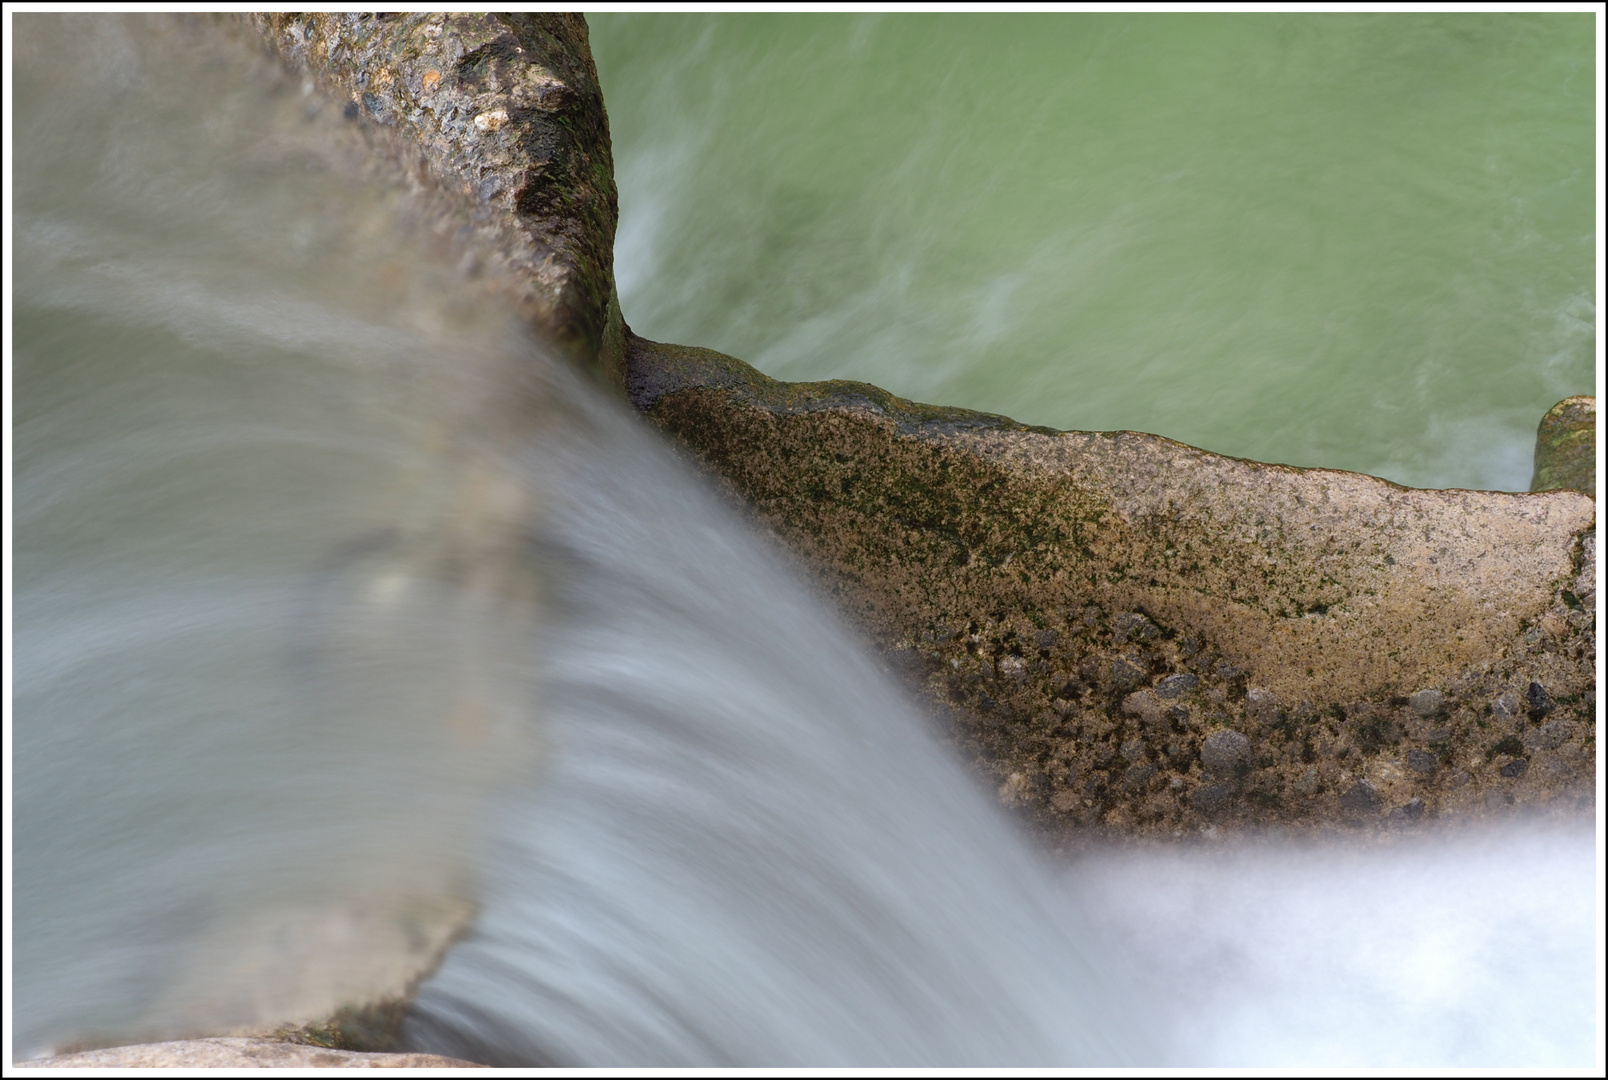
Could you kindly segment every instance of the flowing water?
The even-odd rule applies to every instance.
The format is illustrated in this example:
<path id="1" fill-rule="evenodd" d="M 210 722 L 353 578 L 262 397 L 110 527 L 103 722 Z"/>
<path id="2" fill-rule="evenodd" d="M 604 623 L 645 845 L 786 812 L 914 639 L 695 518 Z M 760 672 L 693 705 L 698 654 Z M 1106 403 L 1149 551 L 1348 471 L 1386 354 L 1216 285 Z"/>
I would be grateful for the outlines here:
<path id="1" fill-rule="evenodd" d="M 643 337 L 718 348 L 782 379 L 858 378 L 926 403 L 976 408 L 1055 428 L 1147 430 L 1235 457 L 1364 471 L 1413 486 L 1526 490 L 1537 421 L 1562 396 L 1595 392 L 1595 45 L 1591 14 L 1083 14 L 1017 15 L 592 15 L 589 24 L 613 134 L 621 213 L 616 269 L 625 317 Z"/>
<path id="2" fill-rule="evenodd" d="M 80 1041 L 153 1039 L 302 1020 L 404 981 L 465 926 L 409 1012 L 407 1044 L 499 1064 L 1590 1064 L 1596 1047 L 1594 836 L 1581 829 L 1435 836 L 1376 850 L 1277 847 L 1091 855 L 1062 866 L 1032 851 L 838 622 L 702 481 L 627 410 L 516 331 L 496 295 L 472 278 L 426 196 L 364 176 L 362 136 L 340 113 L 205 22 L 18 15 L 15 23 L 13 924 L 11 1030 L 16 1059 Z"/>

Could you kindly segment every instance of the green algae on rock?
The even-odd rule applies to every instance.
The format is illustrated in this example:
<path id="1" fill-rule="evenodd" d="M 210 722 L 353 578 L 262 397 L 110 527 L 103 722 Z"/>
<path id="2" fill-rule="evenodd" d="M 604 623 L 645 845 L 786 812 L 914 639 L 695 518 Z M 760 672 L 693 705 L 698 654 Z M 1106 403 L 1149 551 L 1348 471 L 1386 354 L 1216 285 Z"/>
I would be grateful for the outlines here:
<path id="1" fill-rule="evenodd" d="M 860 382 L 781 384 L 730 356 L 628 337 L 625 385 L 635 404 L 716 473 L 751 515 L 814 570 L 822 587 L 878 644 L 890 663 L 951 718 L 955 740 L 999 786 L 999 795 L 1057 835 L 1092 828 L 1151 836 L 1220 824 L 1412 823 L 1423 817 L 1480 816 L 1523 801 L 1572 808 L 1589 793 L 1594 747 L 1594 501 L 1570 490 L 1539 494 L 1414 490 L 1361 474 L 1240 461 L 1143 433 L 1056 432 L 973 411 L 917 405 Z"/>
<path id="2" fill-rule="evenodd" d="M 1561 401 L 1546 413 L 1538 428 L 1535 451 L 1535 464 L 1530 491 L 1544 491 L 1567 488 L 1595 495 L 1596 408 L 1594 396 L 1574 396 Z"/>

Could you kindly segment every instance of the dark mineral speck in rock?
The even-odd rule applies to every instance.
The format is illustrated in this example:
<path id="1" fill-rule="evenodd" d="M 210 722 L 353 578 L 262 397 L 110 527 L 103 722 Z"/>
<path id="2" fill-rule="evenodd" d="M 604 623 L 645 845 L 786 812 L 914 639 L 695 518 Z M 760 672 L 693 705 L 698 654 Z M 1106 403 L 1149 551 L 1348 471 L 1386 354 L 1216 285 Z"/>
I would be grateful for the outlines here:
<path id="1" fill-rule="evenodd" d="M 1203 766 L 1210 772 L 1220 775 L 1230 775 L 1248 769 L 1251 761 L 1252 747 L 1249 738 L 1237 731 L 1223 730 L 1215 732 L 1206 738 L 1202 744 L 1200 754 Z"/>
<path id="2" fill-rule="evenodd" d="M 1377 789 L 1366 780 L 1357 782 L 1340 797 L 1340 804 L 1344 809 L 1355 812 L 1366 812 L 1377 811 L 1381 801 Z"/>
<path id="3" fill-rule="evenodd" d="M 1402 823 L 1410 823 L 1418 821 L 1423 816 L 1426 804 L 1419 798 L 1415 798 L 1391 811 L 1390 818 L 1393 822 Z"/>
<path id="4" fill-rule="evenodd" d="M 1215 668 L 1215 672 L 1217 677 L 1226 681 L 1235 679 L 1244 674 L 1243 670 L 1226 661 L 1218 663 Z"/>
<path id="5" fill-rule="evenodd" d="M 1435 772 L 1439 766 L 1438 758 L 1433 754 L 1414 747 L 1407 752 L 1407 763 L 1410 768 L 1419 773 L 1427 774 Z"/>
<path id="6" fill-rule="evenodd" d="M 1435 715 L 1445 707 L 1446 699 L 1444 693 L 1435 689 L 1423 689 L 1411 695 L 1410 702 L 1413 712 L 1422 717 L 1430 717 Z"/>
<path id="7" fill-rule="evenodd" d="M 1197 676 L 1187 673 L 1179 673 L 1167 677 L 1158 684 L 1155 691 L 1160 698 L 1169 699 L 1177 698 L 1194 689 L 1199 683 Z"/>
<path id="8" fill-rule="evenodd" d="M 360 114 L 360 108 L 356 102 L 348 102 L 343 109 L 343 117 L 347 120 L 351 121 L 359 119 Z"/>
<path id="9" fill-rule="evenodd" d="M 1128 637 L 1143 639 L 1158 636 L 1160 632 L 1142 613 L 1126 612 L 1117 615 L 1113 622 L 1114 631 L 1118 639 Z"/>
<path id="10" fill-rule="evenodd" d="M 1156 771 L 1156 766 L 1149 764 L 1131 765 L 1124 773 L 1124 782 L 1127 787 L 1134 790 L 1141 789 Z"/>
<path id="11" fill-rule="evenodd" d="M 1190 796 L 1190 803 L 1198 812 L 1209 813 L 1219 810 L 1230 802 L 1233 794 L 1233 785 L 1226 783 L 1215 783 L 1198 787 Z"/>
<path id="12" fill-rule="evenodd" d="M 1538 681 L 1531 681 L 1527 693 L 1527 702 L 1532 716 L 1543 715 L 1553 710 L 1555 706 L 1550 696 L 1543 686 Z"/>
<path id="13" fill-rule="evenodd" d="M 1518 758 L 1501 767 L 1499 771 L 1502 777 L 1512 779 L 1518 778 L 1524 774 L 1528 766 L 1528 761 L 1524 758 Z"/>
<path id="14" fill-rule="evenodd" d="M 1119 658 L 1111 663 L 1109 670 L 1109 677 L 1112 684 L 1120 689 L 1131 689 L 1139 685 L 1145 678 L 1145 671 L 1130 660 Z"/>
<path id="15" fill-rule="evenodd" d="M 1531 731 L 1526 732 L 1523 737 L 1523 743 L 1528 751 L 1555 749 L 1567 741 L 1572 733 L 1573 724 L 1565 719 L 1548 722 Z"/>

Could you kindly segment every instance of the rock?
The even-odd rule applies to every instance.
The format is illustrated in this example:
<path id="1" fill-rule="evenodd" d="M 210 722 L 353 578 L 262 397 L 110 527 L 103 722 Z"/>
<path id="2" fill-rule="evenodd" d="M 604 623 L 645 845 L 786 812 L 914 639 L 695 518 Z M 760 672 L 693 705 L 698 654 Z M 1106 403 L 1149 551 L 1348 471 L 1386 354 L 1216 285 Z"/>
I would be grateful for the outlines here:
<path id="1" fill-rule="evenodd" d="M 1428 718 L 1435 716 L 1445 708 L 1446 698 L 1444 693 L 1436 689 L 1422 689 L 1411 695 L 1410 701 L 1411 707 L 1418 716 Z"/>
<path id="2" fill-rule="evenodd" d="M 1572 489 L 1591 494 L 1595 493 L 1595 397 L 1577 396 L 1562 400 L 1546 413 L 1539 425 L 1534 452 L 1534 469 L 1530 489 L 1535 492 L 1559 489 Z"/>
<path id="3" fill-rule="evenodd" d="M 1123 779 L 1126 787 L 1130 790 L 1142 789 L 1148 781 L 1157 771 L 1155 766 L 1147 763 L 1134 765 L 1125 770 Z"/>
<path id="4" fill-rule="evenodd" d="M 1127 740 L 1122 743 L 1119 751 L 1122 757 L 1130 761 L 1144 761 L 1147 757 L 1147 748 L 1144 740 L 1135 738 Z"/>
<path id="5" fill-rule="evenodd" d="M 1424 800 L 1416 797 L 1391 811 L 1390 818 L 1394 823 L 1412 823 L 1417 821 L 1422 817 L 1426 807 Z"/>
<path id="6" fill-rule="evenodd" d="M 1158 697 L 1165 699 L 1175 699 L 1195 689 L 1199 683 L 1198 677 L 1188 673 L 1179 673 L 1167 677 L 1158 684 L 1155 691 Z"/>
<path id="7" fill-rule="evenodd" d="M 1048 651 L 1054 649 L 1060 636 L 1055 629 L 1039 630 L 1035 635 L 1035 646 L 1042 651 Z"/>
<path id="8" fill-rule="evenodd" d="M 1534 718 L 1538 718 L 1552 711 L 1555 706 L 1550 696 L 1542 684 L 1533 680 L 1529 685 L 1527 693 L 1527 699 L 1530 715 Z"/>
<path id="9" fill-rule="evenodd" d="M 1269 690 L 1258 688 L 1251 688 L 1246 695 L 1246 716 L 1262 727 L 1271 727 L 1279 722 L 1279 714 L 1277 700 Z"/>
<path id="10" fill-rule="evenodd" d="M 1572 736 L 1575 725 L 1566 719 L 1548 722 L 1524 733 L 1522 740 L 1526 749 L 1531 752 L 1555 749 L 1567 741 Z"/>
<path id="11" fill-rule="evenodd" d="M 1000 658 L 998 668 L 1000 677 L 1015 680 L 1021 680 L 1026 678 L 1027 674 L 1026 664 L 1020 657 L 1005 655 Z"/>
<path id="12" fill-rule="evenodd" d="M 1376 812 L 1380 806 L 1381 798 L 1376 788 L 1370 783 L 1364 780 L 1355 782 L 1341 797 L 1339 801 L 1342 808 L 1355 813 Z"/>
<path id="13" fill-rule="evenodd" d="M 1502 719 L 1513 719 L 1520 714 L 1521 708 L 1518 696 L 1510 691 L 1500 694 L 1492 703 L 1492 713 Z"/>
<path id="14" fill-rule="evenodd" d="M 1192 807 L 1199 812 L 1209 814 L 1219 810 L 1228 805 L 1233 796 L 1233 785 L 1226 783 L 1214 783 L 1197 787 L 1191 794 L 1189 800 Z"/>
<path id="15" fill-rule="evenodd" d="M 624 327 L 613 288 L 613 247 L 618 207 L 607 121 L 584 18 L 576 13 L 399 13 L 376 19 L 359 12 L 296 12 L 246 16 L 285 62 L 317 83 L 357 120 L 365 114 L 388 131 L 399 172 L 429 172 L 443 194 L 465 194 L 464 219 L 475 221 L 485 253 L 494 253 L 527 319 L 545 338 L 620 384 L 623 380 Z"/>
<path id="16" fill-rule="evenodd" d="M 1160 632 L 1145 615 L 1135 612 L 1125 612 L 1117 615 L 1113 622 L 1114 636 L 1119 640 L 1130 638 L 1144 640 L 1159 636 Z"/>
<path id="17" fill-rule="evenodd" d="M 1510 779 L 1516 779 L 1524 774 L 1528 766 L 1528 761 L 1524 758 L 1517 758 L 1500 768 L 1499 772 L 1502 777 Z"/>
<path id="18" fill-rule="evenodd" d="M 1202 764 L 1209 772 L 1219 776 L 1237 775 L 1249 770 L 1251 762 L 1252 746 L 1250 740 L 1240 732 L 1229 730 L 1220 730 L 1208 736 L 1202 743 L 1200 754 Z"/>
<path id="19" fill-rule="evenodd" d="M 1159 724 L 1161 719 L 1161 707 L 1154 694 L 1146 689 L 1125 695 L 1122 704 L 1122 710 L 1125 714 L 1137 717 L 1142 723 L 1153 726 Z"/>
<path id="20" fill-rule="evenodd" d="M 1437 771 L 1439 764 L 1438 758 L 1433 754 L 1421 749 L 1413 748 L 1408 751 L 1406 760 L 1409 767 L 1416 772 L 1424 774 L 1431 774 Z"/>
<path id="21" fill-rule="evenodd" d="M 1137 686 L 1146 679 L 1146 670 L 1130 658 L 1119 658 L 1112 661 L 1108 668 L 1107 673 L 1110 683 L 1120 690 L 1127 690 Z"/>
<path id="22" fill-rule="evenodd" d="M 349 1051 L 257 1038 L 208 1038 L 194 1040 L 132 1045 L 70 1054 L 18 1063 L 19 1068 L 96 1068 L 107 1069 L 156 1068 L 196 1069 L 203 1068 L 286 1068 L 303 1069 L 340 1068 L 480 1068 L 484 1066 L 458 1059 L 418 1053 L 376 1053 Z"/>

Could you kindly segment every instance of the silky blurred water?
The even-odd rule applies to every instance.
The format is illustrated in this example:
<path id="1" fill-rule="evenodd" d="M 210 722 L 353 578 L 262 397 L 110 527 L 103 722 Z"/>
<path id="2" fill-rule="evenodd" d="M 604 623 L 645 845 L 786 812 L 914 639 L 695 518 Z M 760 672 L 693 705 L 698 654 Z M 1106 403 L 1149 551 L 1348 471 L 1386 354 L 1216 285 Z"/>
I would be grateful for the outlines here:
<path id="1" fill-rule="evenodd" d="M 616 269 L 625 319 L 644 337 L 723 350 L 780 379 L 863 379 L 919 401 L 976 408 L 1055 428 L 1147 430 L 1232 456 L 1368 472 L 1413 486 L 1526 489 L 1537 421 L 1562 396 L 1594 392 L 1594 41 L 1590 14 L 1079 14 L 1011 15 L 595 14 L 588 21 L 613 135 L 621 213 Z"/>

